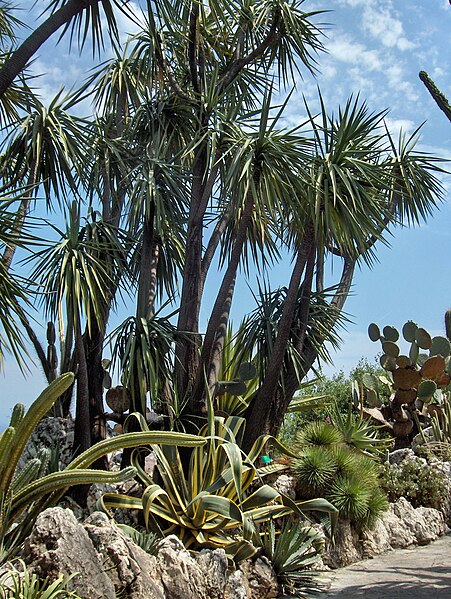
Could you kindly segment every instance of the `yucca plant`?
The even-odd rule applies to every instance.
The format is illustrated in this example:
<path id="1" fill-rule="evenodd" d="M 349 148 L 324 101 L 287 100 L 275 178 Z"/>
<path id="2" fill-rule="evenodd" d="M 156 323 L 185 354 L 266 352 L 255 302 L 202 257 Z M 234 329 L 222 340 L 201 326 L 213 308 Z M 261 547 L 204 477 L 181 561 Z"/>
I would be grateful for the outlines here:
<path id="1" fill-rule="evenodd" d="M 19 404 L 14 407 L 9 427 L 0 435 L 0 563 L 16 553 L 31 529 L 39 513 L 44 509 L 56 503 L 70 486 L 95 483 L 118 483 L 131 479 L 136 473 L 135 468 L 131 467 L 115 473 L 89 469 L 92 464 L 101 457 L 115 450 L 153 443 L 192 445 L 207 443 L 204 439 L 195 436 L 176 433 L 144 432 L 127 434 L 103 441 L 81 454 L 62 471 L 42 476 L 42 464 L 40 459 L 31 459 L 22 471 L 16 472 L 18 462 L 30 436 L 40 419 L 47 413 L 58 398 L 74 383 L 74 373 L 66 373 L 51 383 L 25 413 L 24 405 Z"/>
<path id="2" fill-rule="evenodd" d="M 307 526 L 288 518 L 278 530 L 275 523 L 272 519 L 253 538 L 255 545 L 261 548 L 263 554 L 269 559 L 276 574 L 279 583 L 284 591 L 284 596 L 289 592 L 291 597 L 304 597 L 304 593 L 318 592 L 320 586 L 318 578 L 319 572 L 311 567 L 319 562 L 319 552 L 324 544 L 324 539 L 320 532 L 310 526 Z"/>
<path id="3" fill-rule="evenodd" d="M 129 525 L 118 523 L 117 525 L 133 542 L 150 555 L 156 556 L 158 552 L 158 548 L 159 544 L 162 539 L 158 534 L 144 530 L 139 530 Z"/>
<path id="4" fill-rule="evenodd" d="M 256 441 L 248 455 L 243 454 L 240 447 L 245 427 L 245 419 L 238 417 L 214 417 L 211 401 L 207 424 L 198 432 L 205 440 L 205 446 L 193 448 L 188 469 L 184 471 L 180 454 L 175 446 L 151 445 L 157 460 L 155 473 L 152 477 L 141 468 L 142 454 L 135 452 L 132 461 L 145 488 L 141 498 L 124 495 L 105 494 L 99 502 L 103 509 L 124 508 L 142 510 L 147 528 L 162 535 L 175 534 L 182 540 L 187 548 L 212 547 L 222 547 L 237 561 L 251 556 L 255 550 L 250 542 L 256 524 L 293 513 L 301 514 L 305 511 L 314 510 L 328 513 L 333 525 L 338 511 L 326 500 L 318 499 L 296 502 L 261 481 L 262 477 L 273 469 L 257 468 L 255 464 L 266 443 L 270 441 L 277 445 L 281 451 L 287 451 L 274 439 L 264 435 Z M 256 488 L 250 486 L 259 479 L 261 484 Z M 141 428 L 146 428 L 145 420 L 141 418 Z"/>
<path id="5" fill-rule="evenodd" d="M 67 577 L 60 575 L 54 582 L 49 582 L 48 580 L 40 581 L 36 574 L 28 571 L 26 565 L 22 560 L 17 560 L 18 567 L 14 564 L 7 570 L 0 574 L 0 599 L 81 599 L 78 595 L 67 590 L 67 583 L 77 575 L 75 573 Z"/>

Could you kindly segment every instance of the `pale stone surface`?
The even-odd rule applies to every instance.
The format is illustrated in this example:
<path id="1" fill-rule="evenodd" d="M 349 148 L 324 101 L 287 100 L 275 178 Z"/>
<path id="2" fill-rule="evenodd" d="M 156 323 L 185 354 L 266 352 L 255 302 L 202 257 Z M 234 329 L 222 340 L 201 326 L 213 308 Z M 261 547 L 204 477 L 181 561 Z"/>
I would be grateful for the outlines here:
<path id="1" fill-rule="evenodd" d="M 421 545 L 427 544 L 434 540 L 445 533 L 447 529 L 443 516 L 438 510 L 431 508 L 420 507 L 413 509 L 410 503 L 404 498 L 400 498 L 392 507 L 394 514 L 396 514 L 406 528 L 411 532 L 414 539 L 413 543 Z"/>
<path id="2" fill-rule="evenodd" d="M 391 550 L 392 547 L 390 543 L 390 536 L 381 519 L 377 519 L 374 529 L 370 531 L 363 531 L 361 537 L 363 558 L 366 558 L 386 552 Z"/>
<path id="3" fill-rule="evenodd" d="M 164 599 L 164 595 L 161 590 L 161 581 L 157 571 L 155 558 L 151 556 L 135 544 L 117 527 L 111 523 L 105 514 L 97 512 L 88 518 L 84 526 L 98 554 L 101 558 L 104 568 L 113 584 L 116 594 L 120 593 L 130 599 Z"/>
<path id="4" fill-rule="evenodd" d="M 330 574 L 332 581 L 329 591 L 320 597 L 331 599 L 431 599 L 449 599 L 451 595 L 451 536 L 445 536 L 427 546 L 396 550 L 366 561 L 357 563 Z"/>
<path id="5" fill-rule="evenodd" d="M 224 592 L 224 599 L 248 599 L 250 596 L 250 592 L 247 580 L 244 575 L 243 571 L 238 569 L 230 574 L 228 578 Z"/>
<path id="6" fill-rule="evenodd" d="M 400 498 L 397 502 L 389 505 L 389 509 L 378 519 L 373 530 L 363 532 L 359 535 L 351 528 L 349 522 L 339 521 L 334 538 L 334 544 L 330 545 L 323 559 L 326 565 L 334 568 L 346 566 L 362 559 L 371 557 L 393 549 L 404 548 L 414 545 L 422 545 L 427 544 L 445 534 L 448 530 L 442 513 L 432 508 L 419 507 L 415 508 L 404 498 Z"/>
<path id="7" fill-rule="evenodd" d="M 60 470 L 68 465 L 72 458 L 72 448 L 74 436 L 74 421 L 70 418 L 46 417 L 41 420 L 35 428 L 26 445 L 18 464 L 18 470 L 21 470 L 29 460 L 35 457 L 39 449 L 46 448 L 56 451 L 58 455 Z"/>
<path id="8" fill-rule="evenodd" d="M 388 533 L 390 546 L 393 548 L 403 548 L 413 544 L 415 539 L 410 529 L 405 526 L 394 511 L 392 506 L 390 504 L 388 511 L 383 514 L 381 520 Z"/>
<path id="9" fill-rule="evenodd" d="M 83 526 L 78 523 L 73 513 L 69 510 L 57 507 L 47 509 L 39 515 L 30 536 L 26 542 L 24 552 L 24 559 L 28 566 L 42 579 L 48 578 L 52 580 L 56 579 L 61 573 L 67 576 L 75 572 L 80 573 L 68 583 L 70 590 L 74 590 L 85 599 L 115 599 L 116 595 L 113 583 L 105 572 L 101 561 L 95 550 L 89 537 Z"/>
<path id="10" fill-rule="evenodd" d="M 207 595 L 211 599 L 221 599 L 223 598 L 226 585 L 228 564 L 226 555 L 224 549 L 217 549 L 213 551 L 202 550 L 199 554 L 196 555 L 195 559 L 203 574 L 203 579 Z"/>
<path id="11" fill-rule="evenodd" d="M 240 566 L 248 581 L 249 595 L 249 599 L 269 599 L 277 597 L 278 593 L 278 586 L 275 574 L 270 562 L 263 556 L 258 558 L 255 562 L 243 562 Z"/>
<path id="12" fill-rule="evenodd" d="M 174 599 L 189 599 L 193 598 L 204 599 L 208 599 L 204 585 L 203 574 L 201 569 L 185 548 L 180 540 L 174 536 L 170 536 L 163 540 L 160 546 L 157 557 L 157 563 L 166 597 Z"/>
<path id="13" fill-rule="evenodd" d="M 261 558 L 246 563 L 234 572 L 228 571 L 227 559 L 224 550 L 205 550 L 193 555 L 186 550 L 180 540 L 174 536 L 168 537 L 161 542 L 157 556 L 151 556 L 139 547 L 113 522 L 104 513 L 94 512 L 83 524 L 77 521 L 71 510 L 58 507 L 48 509 L 39 516 L 25 547 L 24 558 L 30 571 L 34 571 L 39 577 L 54 580 L 62 573 L 66 575 L 76 572 L 81 573 L 70 582 L 70 588 L 85 599 L 115 599 L 116 595 L 129 599 L 269 599 L 277 596 L 277 579 L 268 560 Z"/>
<path id="14" fill-rule="evenodd" d="M 278 476 L 272 485 L 276 490 L 292 499 L 296 499 L 296 478 L 293 476 L 287 474 L 283 474 Z"/>

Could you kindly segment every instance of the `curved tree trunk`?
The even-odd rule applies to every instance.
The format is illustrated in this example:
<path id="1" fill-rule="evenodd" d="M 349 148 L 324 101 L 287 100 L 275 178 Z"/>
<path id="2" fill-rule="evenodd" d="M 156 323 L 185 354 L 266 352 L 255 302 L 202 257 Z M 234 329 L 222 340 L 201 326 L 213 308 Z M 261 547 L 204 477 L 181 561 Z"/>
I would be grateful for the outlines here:
<path id="1" fill-rule="evenodd" d="M 42 45 L 48 39 L 59 29 L 64 25 L 70 22 L 72 18 L 83 11 L 89 6 L 98 3 L 100 0 L 70 0 L 52 14 L 39 26 L 30 35 L 6 60 L 0 70 L 0 96 L 2 96 L 17 76 L 23 71 L 30 60 Z"/>
<path id="2" fill-rule="evenodd" d="M 269 418 L 279 406 L 274 406 L 277 390 L 282 370 L 294 315 L 295 314 L 299 289 L 306 266 L 311 260 L 312 253 L 316 250 L 314 239 L 313 227 L 309 226 L 304 233 L 292 273 L 282 312 L 277 335 L 269 361 L 264 380 L 246 412 L 246 432 L 243 449 L 247 451 L 251 448 L 255 440 L 262 434 L 268 433 L 273 429 Z"/>

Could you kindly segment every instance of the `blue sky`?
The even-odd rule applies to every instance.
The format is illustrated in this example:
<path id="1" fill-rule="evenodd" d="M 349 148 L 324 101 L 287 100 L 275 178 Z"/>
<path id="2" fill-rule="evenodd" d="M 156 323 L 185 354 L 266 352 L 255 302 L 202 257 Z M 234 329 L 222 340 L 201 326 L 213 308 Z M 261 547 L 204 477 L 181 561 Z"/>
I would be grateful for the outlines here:
<path id="1" fill-rule="evenodd" d="M 328 23 L 324 43 L 329 53 L 319 56 L 319 72 L 316 79 L 307 74 L 299 80 L 286 111 L 287 122 L 294 126 L 304 121 L 303 95 L 314 112 L 318 104 L 317 84 L 330 110 L 334 110 L 353 93 L 366 100 L 371 111 L 390 109 L 386 124 L 395 135 L 400 129 L 410 134 L 425 120 L 418 149 L 451 159 L 451 125 L 432 99 L 418 77 L 419 70 L 426 70 L 446 96 L 451 99 L 450 37 L 451 25 L 451 7 L 448 0 L 418 0 L 414 3 L 403 0 L 337 0 L 331 3 L 318 0 L 306 0 L 304 10 L 329 9 L 328 13 L 316 20 Z M 428 222 L 415 229 L 395 229 L 390 248 L 379 246 L 378 261 L 371 270 L 364 266 L 355 276 L 352 294 L 345 307 L 353 322 L 343 334 L 343 347 L 334 357 L 334 367 L 326 367 L 324 371 L 330 374 L 340 369 L 348 371 L 363 355 L 372 360 L 380 348 L 368 340 L 366 330 L 370 322 L 400 326 L 408 319 L 413 319 L 435 334 L 443 333 L 443 314 L 451 305 L 451 205 L 450 198 L 451 180 L 449 176 L 442 178 L 447 192 L 447 200 Z M 67 44 L 63 42 L 55 48 L 56 37 L 44 46 L 32 66 L 34 73 L 41 76 L 36 82 L 44 99 L 50 99 L 63 85 L 68 88 L 82 81 L 92 65 L 92 55 L 88 48 L 80 55 L 75 48 L 70 54 Z M 13 404 L 18 401 L 29 404 L 45 385 L 43 374 L 34 369 L 25 380 L 11 359 L 7 358 L 4 374 L 0 376 L 0 394 L 2 401 L 0 429 Z M 22 18 L 32 24 L 47 2 L 40 0 L 33 2 L 16 2 L 25 9 Z M 243 306 L 250 306 L 247 288 L 243 285 L 236 300 L 235 317 L 237 321 Z M 276 283 L 286 283 L 289 264 L 280 267 L 271 275 Z M 135 26 L 121 17 L 121 27 L 124 32 L 133 32 Z M 214 277 L 210 277 L 209 284 L 216 288 Z"/>

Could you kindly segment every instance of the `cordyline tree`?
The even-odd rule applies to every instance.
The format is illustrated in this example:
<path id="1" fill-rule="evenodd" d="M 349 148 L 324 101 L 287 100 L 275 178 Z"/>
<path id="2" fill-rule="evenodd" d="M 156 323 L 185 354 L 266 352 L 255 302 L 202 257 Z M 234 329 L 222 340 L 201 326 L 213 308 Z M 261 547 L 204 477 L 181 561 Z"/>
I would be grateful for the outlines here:
<path id="1" fill-rule="evenodd" d="M 426 218 L 441 198 L 439 159 L 415 152 L 415 136 L 394 142 L 384 125 L 384 113 L 373 114 L 359 98 L 352 98 L 334 115 L 329 115 L 320 95 L 320 114 L 312 114 L 307 104 L 298 107 L 306 123 L 291 131 L 283 125 L 284 104 L 275 106 L 274 93 L 291 87 L 298 72 L 314 72 L 323 41 L 317 12 L 309 11 L 308 2 L 296 0 L 190 2 L 186 0 L 160 0 L 148 3 L 142 17 L 142 29 L 121 49 L 116 39 L 114 59 L 100 66 L 77 93 L 56 99 L 41 135 L 49 144 L 33 151 L 33 136 L 20 145 L 24 129 L 11 124 L 3 150 L 2 173 L 6 185 L 17 193 L 23 185 L 26 198 L 42 192 L 54 208 L 74 197 L 58 244 L 34 251 L 32 279 L 44 289 L 44 305 L 49 315 L 59 318 L 66 368 L 77 369 L 77 442 L 82 449 L 103 435 L 103 354 L 110 313 L 123 288 L 136 289 L 136 310 L 114 333 L 114 353 L 135 410 L 145 413 L 148 393 L 155 408 L 167 415 L 167 425 L 177 426 L 185 413 L 191 422 L 205 415 L 208 400 L 224 390 L 218 381 L 236 371 L 238 363 L 254 363 L 255 379 L 243 405 L 247 423 L 245 449 L 263 432 L 276 434 L 292 397 L 318 357 L 325 357 L 325 341 L 336 342 L 336 333 L 357 263 L 371 264 L 375 249 L 393 226 L 416 223 Z M 110 35 L 116 35 L 113 3 L 103 2 L 51 2 L 54 12 L 79 5 L 59 26 L 73 26 L 85 42 L 85 24 L 94 26 L 94 41 L 100 38 L 99 6 L 107 12 Z M 244 272 L 260 277 L 256 308 L 241 324 L 234 343 L 227 331 L 237 278 Z M 18 110 L 26 123 L 45 113 L 24 84 L 14 80 L 15 53 L 5 53 L 3 71 L 8 67 L 4 99 L 14 84 L 25 96 Z M 287 286 L 271 291 L 265 274 L 282 263 L 292 265 Z M 80 98 L 91 92 L 96 114 L 84 121 L 68 113 Z M 331 259 L 341 264 L 341 275 L 333 286 L 324 287 L 324 271 Z M 205 327 L 200 320 L 207 288 L 216 292 Z M 31 204 L 22 204 L 15 221 L 18 231 Z M 174 304 L 172 318 L 161 316 L 167 304 Z M 226 354 L 235 363 L 223 366 Z"/>

